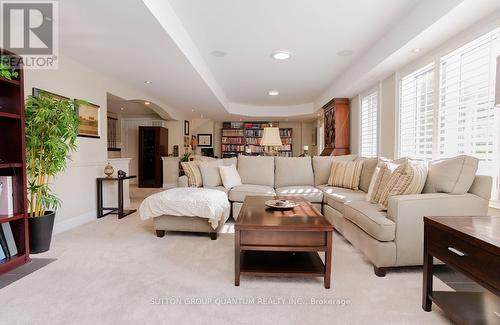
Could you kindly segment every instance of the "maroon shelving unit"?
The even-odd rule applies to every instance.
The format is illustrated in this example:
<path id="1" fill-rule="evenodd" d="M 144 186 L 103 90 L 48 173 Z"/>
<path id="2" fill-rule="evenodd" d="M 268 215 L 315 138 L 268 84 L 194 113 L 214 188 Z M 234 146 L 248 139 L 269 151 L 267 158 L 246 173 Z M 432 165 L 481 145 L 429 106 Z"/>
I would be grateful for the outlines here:
<path id="1" fill-rule="evenodd" d="M 0 224 L 9 222 L 11 227 L 18 252 L 18 254 L 2 260 L 0 260 L 0 275 L 26 263 L 30 260 L 29 255 L 29 242 L 27 212 L 27 193 L 26 170 L 25 137 L 24 94 L 23 84 L 24 84 L 22 65 L 17 70 L 19 75 L 17 80 L 10 80 L 0 77 L 0 176 L 12 176 L 13 194 L 14 198 L 13 203 L 13 207 L 14 211 L 13 215 L 0 215 Z M 1 55 L 14 55 L 14 54 L 0 48 Z"/>

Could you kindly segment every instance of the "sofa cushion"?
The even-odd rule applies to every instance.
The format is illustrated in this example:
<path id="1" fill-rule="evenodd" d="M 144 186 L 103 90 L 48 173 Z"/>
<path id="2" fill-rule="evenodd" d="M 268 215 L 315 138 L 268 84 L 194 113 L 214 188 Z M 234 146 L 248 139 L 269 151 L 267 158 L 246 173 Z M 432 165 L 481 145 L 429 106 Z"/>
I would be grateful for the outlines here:
<path id="1" fill-rule="evenodd" d="M 345 155 L 341 156 L 313 156 L 312 160 L 314 175 L 314 182 L 315 186 L 327 184 L 330 175 L 331 167 L 333 161 L 353 161 L 356 157 L 356 155 Z"/>
<path id="2" fill-rule="evenodd" d="M 326 204 L 334 208 L 343 214 L 345 210 L 345 203 L 356 201 L 366 201 L 366 193 L 362 191 L 351 190 L 345 189 L 347 191 L 327 194 L 324 194 Z"/>
<path id="3" fill-rule="evenodd" d="M 272 187 L 263 185 L 244 184 L 237 186 L 233 187 L 229 192 L 229 200 L 236 202 L 243 202 L 246 196 L 275 196 L 276 194 L 275 190 Z"/>
<path id="4" fill-rule="evenodd" d="M 313 186 L 306 186 L 308 185 L 303 186 L 299 185 L 300 186 L 289 186 L 277 188 L 276 191 L 277 195 L 286 196 L 297 196 L 302 197 L 312 203 L 323 203 L 323 192 L 319 189 Z"/>
<path id="5" fill-rule="evenodd" d="M 359 185 L 359 189 L 365 192 L 368 192 L 371 180 L 376 167 L 378 163 L 378 158 L 365 158 L 361 157 L 356 160 L 360 160 L 363 161 L 363 165 L 361 173 Z"/>
<path id="6" fill-rule="evenodd" d="M 354 190 L 359 190 L 359 183 L 362 169 L 363 161 L 341 161 L 343 162 L 334 161 L 332 163 L 330 176 L 328 180 L 328 185 L 342 187 Z"/>
<path id="7" fill-rule="evenodd" d="M 232 166 L 218 166 L 222 183 L 224 187 L 229 189 L 236 186 L 241 185 L 242 185 L 241 178 L 238 173 L 235 165 L 230 165 Z"/>
<path id="8" fill-rule="evenodd" d="M 432 162 L 430 163 L 426 183 L 423 192 L 426 193 L 436 193 L 440 192 L 452 194 L 464 194 L 468 192 L 474 180 L 478 167 L 479 159 L 470 156 L 462 155 L 453 158 Z"/>
<path id="9" fill-rule="evenodd" d="M 275 188 L 288 186 L 305 185 L 314 186 L 314 175 L 312 166 L 311 157 L 275 157 Z"/>
<path id="10" fill-rule="evenodd" d="M 236 157 L 231 158 L 211 160 L 196 161 L 203 181 L 203 186 L 209 186 L 213 187 L 222 185 L 222 181 L 219 170 L 218 166 L 227 166 L 236 165 L 237 161 Z"/>
<path id="11" fill-rule="evenodd" d="M 274 176 L 275 172 L 274 161 L 275 163 L 274 157 L 258 156 L 248 156 L 240 155 L 238 158 L 238 170 L 243 184 L 266 185 L 264 186 L 274 187 Z"/>
<path id="12" fill-rule="evenodd" d="M 229 193 L 229 189 L 224 187 L 225 186 L 204 186 L 204 188 L 211 189 L 215 189 L 223 192 L 227 194 Z"/>
<path id="13" fill-rule="evenodd" d="M 189 162 L 181 162 L 181 166 L 188 180 L 188 186 L 191 187 L 200 187 L 203 185 L 202 176 L 197 162 L 193 161 Z"/>
<path id="14" fill-rule="evenodd" d="M 377 204 L 374 204 L 367 201 L 353 201 L 345 203 L 344 211 L 344 218 L 348 220 L 360 228 L 366 233 L 372 237 L 380 241 L 393 241 L 395 238 L 395 223 L 391 220 L 387 218 L 387 213 L 379 210 Z"/>

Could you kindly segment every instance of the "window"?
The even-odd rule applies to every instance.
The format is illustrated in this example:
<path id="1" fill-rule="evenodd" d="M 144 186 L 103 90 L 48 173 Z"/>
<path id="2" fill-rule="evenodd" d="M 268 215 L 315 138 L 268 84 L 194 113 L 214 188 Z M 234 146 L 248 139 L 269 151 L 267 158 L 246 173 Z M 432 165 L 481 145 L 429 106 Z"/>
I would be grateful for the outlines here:
<path id="1" fill-rule="evenodd" d="M 433 145 L 434 111 L 433 89 L 434 77 L 434 64 L 430 64 L 402 78 L 400 85 L 400 120 L 399 131 L 400 157 L 409 157 L 431 159 L 433 158 Z"/>
<path id="2" fill-rule="evenodd" d="M 378 91 L 376 90 L 371 92 L 366 95 L 361 97 L 361 113 L 360 124 L 361 134 L 360 153 L 362 157 L 376 157 L 378 153 L 378 121 L 377 117 L 378 113 Z"/>
<path id="3" fill-rule="evenodd" d="M 399 155 L 430 159 L 439 159 L 464 154 L 477 157 L 480 161 L 478 173 L 492 176 L 494 180 L 493 201 L 500 201 L 498 190 L 498 181 L 500 165 L 500 110 L 494 107 L 496 59 L 500 52 L 500 27 L 445 55 L 439 57 L 431 64 L 401 78 L 400 82 Z"/>

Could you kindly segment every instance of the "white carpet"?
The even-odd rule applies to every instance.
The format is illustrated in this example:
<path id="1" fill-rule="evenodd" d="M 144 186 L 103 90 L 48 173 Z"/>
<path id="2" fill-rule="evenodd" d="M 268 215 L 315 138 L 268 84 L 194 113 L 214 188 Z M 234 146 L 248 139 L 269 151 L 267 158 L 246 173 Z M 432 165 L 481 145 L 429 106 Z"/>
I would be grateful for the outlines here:
<path id="1" fill-rule="evenodd" d="M 55 236 L 51 251 L 33 257 L 57 258 L 56 261 L 0 290 L 0 324 L 140 324 L 314 324 L 449 324 L 438 308 L 434 306 L 430 314 L 421 309 L 422 268 L 403 269 L 389 272 L 385 278 L 376 277 L 371 267 L 356 250 L 338 234 L 334 234 L 333 275 L 332 290 L 324 289 L 322 279 L 289 279 L 242 277 L 240 287 L 234 287 L 233 233 L 221 234 L 215 242 L 205 236 L 168 233 L 163 239 L 154 236 L 151 222 L 142 223 L 136 213 L 120 220 L 110 216 Z M 299 302 L 308 302 L 310 298 L 320 299 L 329 298 L 348 299 L 349 305 L 341 306 L 295 305 L 291 304 L 265 305 L 265 299 L 272 299 L 276 302 L 293 299 Z M 187 297 L 213 299 L 208 305 L 152 305 L 155 298 L 175 297 L 182 299 Z M 227 301 L 222 299 L 246 298 L 246 302 L 263 303 L 246 305 L 216 305 Z M 435 277 L 435 289 L 449 289 L 444 283 Z M 225 231 L 233 232 L 230 224 Z"/>

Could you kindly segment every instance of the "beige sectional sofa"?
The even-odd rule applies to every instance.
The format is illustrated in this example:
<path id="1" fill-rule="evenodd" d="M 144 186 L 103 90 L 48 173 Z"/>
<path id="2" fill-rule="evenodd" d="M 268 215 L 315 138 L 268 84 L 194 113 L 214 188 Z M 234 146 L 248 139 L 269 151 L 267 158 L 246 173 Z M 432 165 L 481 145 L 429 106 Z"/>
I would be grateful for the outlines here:
<path id="1" fill-rule="evenodd" d="M 423 194 L 390 196 L 387 211 L 381 211 L 378 205 L 368 202 L 366 198 L 373 174 L 378 162 L 377 158 L 370 159 L 358 158 L 364 160 L 360 181 L 359 190 L 351 190 L 327 185 L 333 160 L 353 160 L 357 158 L 353 155 L 334 157 L 308 157 L 292 158 L 253 156 L 239 156 L 237 166 L 243 184 L 228 190 L 222 187 L 216 188 L 226 192 L 232 204 L 232 215 L 236 220 L 246 195 L 272 196 L 276 195 L 299 196 L 306 198 L 318 208 L 332 224 L 337 231 L 362 252 L 373 265 L 376 275 L 383 276 L 387 267 L 422 265 L 423 239 L 423 216 L 437 216 L 486 215 L 490 197 L 492 181 L 491 177 L 475 175 L 475 169 L 469 178 L 473 185 L 467 184 L 467 177 L 460 179 L 465 179 L 464 185 L 458 182 L 452 183 L 465 189 L 465 194 L 432 193 L 437 188 L 443 189 L 436 183 L 443 182 L 444 189 L 454 180 L 446 174 L 442 178 L 435 175 L 428 179 L 432 186 L 426 186 Z M 453 170 L 456 175 L 466 172 L 471 173 L 471 170 L 459 165 Z M 179 186 L 187 186 L 187 180 L 184 176 L 179 179 Z"/>

